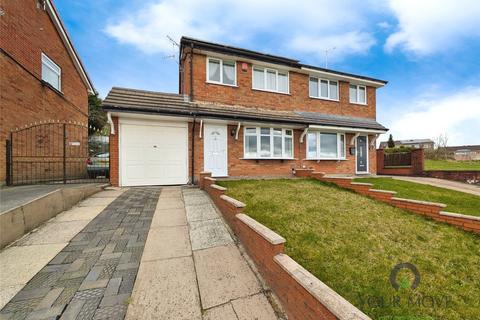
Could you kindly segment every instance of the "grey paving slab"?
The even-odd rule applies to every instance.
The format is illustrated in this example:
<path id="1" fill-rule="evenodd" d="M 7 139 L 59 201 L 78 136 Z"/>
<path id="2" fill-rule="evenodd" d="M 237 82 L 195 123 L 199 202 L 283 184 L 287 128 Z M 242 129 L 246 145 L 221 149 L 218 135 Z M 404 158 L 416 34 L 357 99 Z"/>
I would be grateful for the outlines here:
<path id="1" fill-rule="evenodd" d="M 0 318 L 7 315 L 17 319 L 39 319 L 60 317 L 64 319 L 123 319 L 126 311 L 125 301 L 131 296 L 140 260 L 161 188 L 132 188 L 117 197 L 98 197 L 85 200 L 82 208 L 96 208 L 108 204 L 93 220 L 56 221 L 48 225 L 49 232 L 38 233 L 34 242 L 40 242 L 50 234 L 52 239 L 67 239 L 66 233 L 70 233 L 70 240 L 63 244 L 31 245 L 12 247 L 1 253 L 1 265 L 6 264 L 10 274 L 15 273 L 18 262 L 28 255 L 38 257 L 41 262 L 30 266 L 16 281 L 29 282 L 0 310 Z M 2 288 L 15 284 L 10 279 L 15 277 L 3 277 Z M 133 216 L 128 214 L 131 208 L 140 214 Z M 76 236 L 71 235 L 71 226 L 75 225 Z M 103 305 L 101 299 L 108 296 Z M 83 223 L 82 228 L 77 227 Z"/>
<path id="2" fill-rule="evenodd" d="M 128 308 L 126 319 L 142 319 L 189 320 L 202 319 L 201 311 L 195 275 L 195 271 L 192 257 L 183 257 L 170 259 L 145 262 L 141 264 L 131 301 Z"/>
<path id="3" fill-rule="evenodd" d="M 87 220 L 77 220 L 75 221 L 64 221 L 62 222 L 50 221 L 46 223 L 37 229 L 30 233 L 28 237 L 24 237 L 15 243 L 17 246 L 34 245 L 44 244 L 67 243 L 86 226 L 90 222 Z"/>
<path id="4" fill-rule="evenodd" d="M 235 312 L 231 303 L 228 303 L 223 305 L 206 310 L 204 314 L 203 320 L 238 320 L 237 316 Z M 256 318 L 251 318 L 254 319 Z"/>
<path id="5" fill-rule="evenodd" d="M 172 227 L 151 228 L 149 234 L 148 233 L 147 243 L 142 256 L 142 261 L 148 261 L 186 256 L 191 255 L 191 249 L 187 226 L 176 226 Z"/>
<path id="6" fill-rule="evenodd" d="M 220 305 L 235 299 L 258 293 L 260 292 L 261 288 L 255 276 L 241 255 L 238 249 L 235 245 L 228 245 L 202 250 L 194 251 L 194 258 L 202 304 L 203 308 L 205 309 Z"/>
<path id="7" fill-rule="evenodd" d="M 172 226 L 183 226 L 187 224 L 185 213 L 185 209 L 181 208 L 179 209 L 158 209 L 156 210 L 152 221 L 151 228 L 159 227 Z M 159 200 L 160 203 L 163 200 Z"/>
<path id="8" fill-rule="evenodd" d="M 277 318 L 273 309 L 266 297 L 262 294 L 258 294 L 234 300 L 231 303 L 239 320 L 248 320 L 252 319 L 265 320 L 276 320 Z"/>
<path id="9" fill-rule="evenodd" d="M 102 205 L 100 206 L 78 207 L 78 206 L 66 211 L 61 213 L 55 217 L 54 221 L 59 222 L 64 221 L 87 220 L 91 220 L 94 218 L 102 211 L 106 208 L 106 205 Z"/>
<path id="10" fill-rule="evenodd" d="M 194 194 L 189 195 L 191 196 L 185 197 L 184 196 L 185 205 L 188 206 L 204 205 L 205 204 L 211 203 L 211 202 L 208 196 L 201 191 L 198 192 L 200 193 Z"/>
<path id="11" fill-rule="evenodd" d="M 126 191 L 122 189 L 118 190 L 107 190 L 99 192 L 91 196 L 91 198 L 115 198 L 121 195 L 121 194 Z"/>
<path id="12" fill-rule="evenodd" d="M 209 220 L 219 218 L 219 216 L 211 203 L 207 203 L 203 204 L 187 206 L 186 205 L 185 209 L 187 217 L 188 222 L 197 221 Z"/>
<path id="13" fill-rule="evenodd" d="M 190 227 L 190 237 L 192 245 L 192 250 L 198 250 L 203 249 L 230 244 L 233 244 L 233 240 L 226 228 L 226 227 L 222 220 L 219 217 L 218 219 L 199 221 L 193 221 L 189 223 Z"/>

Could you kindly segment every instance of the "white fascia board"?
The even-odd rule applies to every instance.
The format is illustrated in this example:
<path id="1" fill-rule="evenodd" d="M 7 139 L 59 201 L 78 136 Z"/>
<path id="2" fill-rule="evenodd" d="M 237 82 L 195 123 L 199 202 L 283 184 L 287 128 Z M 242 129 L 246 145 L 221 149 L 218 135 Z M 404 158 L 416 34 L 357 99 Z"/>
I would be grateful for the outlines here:
<path id="1" fill-rule="evenodd" d="M 68 35 L 66 30 L 64 28 L 59 16 L 58 16 L 56 11 L 51 2 L 51 0 L 46 1 L 47 7 L 46 5 L 46 10 L 53 22 L 55 27 L 59 33 L 62 40 L 69 54 L 73 61 L 73 62 L 89 92 L 93 94 L 96 92 L 76 52 L 72 45 L 72 43 Z"/>
<path id="2" fill-rule="evenodd" d="M 378 134 L 385 133 L 389 130 L 380 130 L 372 129 L 358 128 L 340 127 L 334 126 L 314 125 L 309 125 L 309 129 L 318 130 L 329 130 L 338 132 L 359 133 L 365 133 Z"/>
<path id="3" fill-rule="evenodd" d="M 325 77 L 331 79 L 341 80 L 354 83 L 357 84 L 369 86 L 378 88 L 381 87 L 385 86 L 385 84 L 381 82 L 374 81 L 356 77 L 344 75 L 340 75 L 340 74 L 323 71 L 310 68 L 302 67 L 301 70 L 305 71 L 312 75 L 313 76 Z"/>

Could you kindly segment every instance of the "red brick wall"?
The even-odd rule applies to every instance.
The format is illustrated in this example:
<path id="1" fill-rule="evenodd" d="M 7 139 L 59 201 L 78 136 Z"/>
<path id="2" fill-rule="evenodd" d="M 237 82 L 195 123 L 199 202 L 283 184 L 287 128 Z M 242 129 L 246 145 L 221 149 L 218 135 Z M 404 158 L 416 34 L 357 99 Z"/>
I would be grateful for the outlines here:
<path id="1" fill-rule="evenodd" d="M 406 176 L 422 175 L 424 168 L 424 149 L 418 149 L 412 150 L 411 155 L 411 166 L 399 167 L 384 167 L 384 149 L 379 149 L 375 151 L 377 155 L 376 157 L 377 171 L 378 174 L 389 175 L 408 175 Z"/>
<path id="2" fill-rule="evenodd" d="M 88 92 L 54 26 L 47 13 L 41 9 L 37 9 L 36 0 L 27 0 L 23 1 L 2 1 L 2 8 L 5 13 L 0 20 L 0 42 L 2 51 L 0 51 L 0 101 L 1 126 L 0 137 L 0 185 L 5 179 L 5 142 L 11 130 L 31 123 L 53 119 L 58 120 L 68 120 L 86 123 L 88 119 Z M 62 69 L 61 94 L 41 84 L 41 51 L 47 54 Z"/>
<path id="3" fill-rule="evenodd" d="M 367 105 L 349 104 L 349 82 L 340 82 L 340 102 L 311 98 L 309 96 L 309 75 L 290 71 L 289 76 L 290 94 L 282 94 L 266 92 L 252 89 L 252 64 L 248 63 L 248 71 L 242 71 L 241 68 L 242 61 L 237 61 L 237 87 L 228 86 L 206 83 L 206 55 L 194 54 L 193 67 L 193 77 L 194 99 L 196 101 L 213 102 L 225 104 L 248 106 L 267 109 L 286 110 L 300 110 L 314 112 L 370 118 L 376 118 L 376 95 L 375 88 L 371 87 L 367 87 Z M 189 57 L 186 58 L 184 66 L 185 73 L 184 82 L 181 88 L 181 93 L 190 94 L 189 86 L 190 80 L 190 76 Z"/>
<path id="4" fill-rule="evenodd" d="M 111 185 L 115 186 L 119 186 L 119 173 L 120 175 L 119 168 L 119 132 L 118 117 L 112 117 L 113 125 L 114 123 L 115 134 L 110 134 L 109 140 L 110 164 L 110 181 Z"/>
<path id="5" fill-rule="evenodd" d="M 227 130 L 228 140 L 228 173 L 230 177 L 280 176 L 288 176 L 292 174 L 292 168 L 300 168 L 304 167 L 327 173 L 332 173 L 355 174 L 355 156 L 349 154 L 349 148 L 355 146 L 354 142 L 350 146 L 350 141 L 354 134 L 346 134 L 346 160 L 325 160 L 317 161 L 305 160 L 306 156 L 306 138 L 302 144 L 299 140 L 303 130 L 294 130 L 294 160 L 247 160 L 243 159 L 243 133 L 244 127 L 242 126 L 239 133 L 238 140 L 230 134 L 232 130 L 236 129 L 236 125 L 229 125 Z M 194 158 L 194 171 L 195 181 L 197 181 L 199 175 L 204 169 L 204 138 L 199 138 L 200 124 L 198 121 L 195 125 L 194 144 L 195 151 Z M 376 153 L 374 148 L 369 146 L 369 170 L 372 174 L 376 173 Z M 114 166 L 118 166 L 118 157 L 111 151 L 111 183 L 118 185 L 118 177 L 115 178 Z M 192 154 L 191 145 L 191 134 L 193 123 L 189 123 L 188 144 L 189 155 L 188 164 L 189 169 L 188 172 L 190 178 L 191 172 L 191 158 Z M 118 130 L 116 136 L 112 136 L 110 142 L 111 148 L 118 148 Z M 373 140 L 373 135 L 368 138 Z"/>
<path id="6" fill-rule="evenodd" d="M 442 179 L 457 181 L 472 183 L 480 183 L 480 170 L 463 171 L 445 170 L 434 170 L 432 171 L 425 171 L 423 174 L 424 176 Z"/>

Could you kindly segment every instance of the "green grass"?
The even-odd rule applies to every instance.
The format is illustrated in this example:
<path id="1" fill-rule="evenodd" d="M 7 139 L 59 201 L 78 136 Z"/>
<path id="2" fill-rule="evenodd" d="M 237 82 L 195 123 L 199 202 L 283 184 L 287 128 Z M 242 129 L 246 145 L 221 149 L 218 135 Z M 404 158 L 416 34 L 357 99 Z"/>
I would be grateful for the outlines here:
<path id="1" fill-rule="evenodd" d="M 458 170 L 462 171 L 471 170 L 480 170 L 480 160 L 464 161 L 442 160 L 433 160 L 425 159 L 425 163 L 424 168 L 426 171 L 431 170 Z"/>
<path id="2" fill-rule="evenodd" d="M 245 213 L 286 238 L 286 253 L 321 280 L 368 315 L 375 319 L 480 319 L 480 237 L 445 224 L 439 223 L 368 198 L 318 181 L 305 179 L 284 180 L 256 180 L 224 181 L 219 183 L 228 188 L 227 194 L 247 204 Z M 421 275 L 421 281 L 416 290 L 404 289 L 397 291 L 390 286 L 389 277 L 392 267 L 401 262 L 414 263 Z M 426 297 L 449 298 L 450 306 L 441 305 L 431 308 Z M 425 305 L 407 304 L 410 296 L 417 302 L 419 297 L 424 297 Z M 396 305 L 388 302 L 396 297 L 401 301 Z M 386 303 L 372 303 L 382 298 Z M 402 274 L 404 279 L 410 278 L 410 274 Z"/>
<path id="3" fill-rule="evenodd" d="M 384 177 L 386 178 L 358 178 L 354 181 L 372 183 L 374 189 L 378 189 L 395 191 L 398 193 L 394 196 L 398 197 L 418 200 L 443 203 L 447 205 L 445 211 L 471 215 L 480 216 L 480 197 L 462 192 L 411 182 L 398 180 Z"/>

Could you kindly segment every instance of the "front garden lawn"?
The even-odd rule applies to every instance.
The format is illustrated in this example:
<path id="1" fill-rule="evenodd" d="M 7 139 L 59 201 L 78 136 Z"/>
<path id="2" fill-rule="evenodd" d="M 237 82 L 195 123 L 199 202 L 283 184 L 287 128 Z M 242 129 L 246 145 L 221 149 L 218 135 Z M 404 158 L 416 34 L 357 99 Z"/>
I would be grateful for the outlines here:
<path id="1" fill-rule="evenodd" d="M 395 197 L 442 203 L 447 205 L 444 211 L 452 212 L 470 215 L 480 216 L 480 197 L 470 194 L 448 189 L 422 184 L 406 181 L 398 180 L 386 177 L 380 178 L 358 178 L 354 181 L 372 183 L 374 189 L 389 190 L 398 192 Z"/>
<path id="2" fill-rule="evenodd" d="M 465 161 L 443 160 L 435 160 L 425 159 L 424 169 L 427 171 L 430 170 L 458 170 L 462 171 L 469 170 L 480 170 L 480 160 Z"/>
<path id="3" fill-rule="evenodd" d="M 375 319 L 480 319 L 480 237 L 448 225 L 436 222 L 363 196 L 316 180 L 305 179 L 283 180 L 247 180 L 218 182 L 229 189 L 226 194 L 246 203 L 245 213 L 286 238 L 286 253 L 321 280 L 368 315 Z M 418 268 L 421 276 L 420 284 L 415 290 L 406 288 L 395 291 L 388 280 L 393 267 L 402 262 L 410 262 Z M 403 271 L 398 278 L 401 283 L 408 284 L 411 274 Z M 436 299 L 435 307 L 432 306 L 432 298 Z"/>

